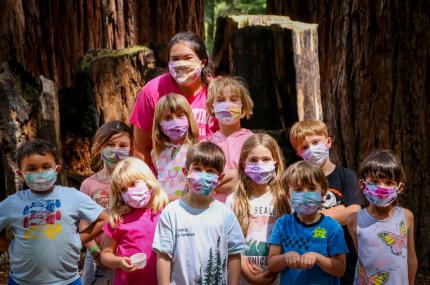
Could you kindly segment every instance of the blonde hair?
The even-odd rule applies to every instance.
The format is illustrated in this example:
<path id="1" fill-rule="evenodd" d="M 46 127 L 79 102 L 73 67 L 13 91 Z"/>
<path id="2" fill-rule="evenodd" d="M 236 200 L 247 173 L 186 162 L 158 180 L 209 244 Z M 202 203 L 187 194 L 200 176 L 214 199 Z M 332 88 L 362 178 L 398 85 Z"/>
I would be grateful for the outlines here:
<path id="1" fill-rule="evenodd" d="M 212 116 L 214 116 L 213 107 L 213 103 L 217 95 L 222 95 L 226 87 L 229 87 L 237 90 L 240 95 L 242 103 L 242 116 L 248 119 L 252 116 L 253 112 L 253 108 L 254 104 L 251 98 L 245 82 L 242 78 L 238 77 L 226 76 L 220 76 L 213 80 L 210 84 L 208 90 L 208 96 L 206 102 L 206 108 L 208 113 Z"/>
<path id="2" fill-rule="evenodd" d="M 152 211 L 154 213 L 160 212 L 168 202 L 168 199 L 166 195 L 162 190 L 160 185 L 156 178 L 148 166 L 141 160 L 133 157 L 129 157 L 119 162 L 112 174 L 111 189 L 109 201 L 110 205 L 109 218 L 109 224 L 115 229 L 122 220 L 122 216 L 130 211 L 132 209 L 122 200 L 121 193 L 132 183 L 142 179 L 152 191 L 152 197 L 148 206 Z"/>
<path id="3" fill-rule="evenodd" d="M 278 217 L 290 212 L 290 208 L 285 198 L 285 191 L 282 186 L 282 176 L 284 172 L 284 160 L 280 149 L 276 141 L 270 136 L 266 134 L 255 134 L 247 139 L 243 144 L 240 155 L 238 173 L 239 179 L 233 190 L 234 200 L 234 205 L 233 210 L 239 222 L 245 236 L 248 229 L 251 212 L 250 206 L 251 190 L 251 179 L 246 174 L 244 170 L 245 166 L 245 162 L 250 152 L 256 147 L 260 145 L 268 149 L 271 153 L 273 158 L 276 163 L 276 171 L 275 175 L 268 185 L 274 199 L 274 214 Z"/>
<path id="4" fill-rule="evenodd" d="M 298 187 L 313 188 L 317 184 L 321 186 L 321 190 L 322 194 L 326 194 L 328 187 L 328 181 L 321 168 L 310 163 L 306 161 L 298 161 L 288 167 L 284 175 L 283 180 L 285 187 Z"/>
<path id="5" fill-rule="evenodd" d="M 186 99 L 181 95 L 174 93 L 170 93 L 166 95 L 161 97 L 158 102 L 155 109 L 154 116 L 152 134 L 152 142 L 155 156 L 155 160 L 164 148 L 167 141 L 169 143 L 169 138 L 164 134 L 161 128 L 160 123 L 164 118 L 165 114 L 170 113 L 184 113 L 188 120 L 189 128 L 185 143 L 194 144 L 198 142 L 199 133 L 195 119 L 190 106 Z"/>
<path id="6" fill-rule="evenodd" d="M 303 143 L 303 142 L 307 136 L 313 136 L 318 135 L 326 137 L 329 137 L 327 126 L 324 122 L 317 120 L 305 120 L 297 122 L 291 127 L 290 132 L 290 143 L 296 151 L 298 146 Z"/>
<path id="7" fill-rule="evenodd" d="M 132 130 L 129 126 L 122 122 L 118 120 L 114 120 L 108 122 L 104 124 L 99 128 L 94 136 L 91 147 L 91 163 L 90 167 L 93 172 L 99 172 L 103 167 L 103 162 L 101 159 L 101 151 L 103 147 L 107 144 L 111 137 L 118 134 L 123 133 L 128 135 L 130 139 L 130 153 L 132 152 L 133 146 L 133 134 Z"/>

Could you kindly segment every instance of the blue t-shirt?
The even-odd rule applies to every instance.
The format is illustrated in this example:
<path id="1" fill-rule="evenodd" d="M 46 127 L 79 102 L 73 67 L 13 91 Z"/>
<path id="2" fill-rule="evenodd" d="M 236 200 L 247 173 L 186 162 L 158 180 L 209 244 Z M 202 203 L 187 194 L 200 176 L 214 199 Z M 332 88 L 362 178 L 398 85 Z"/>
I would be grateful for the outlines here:
<path id="1" fill-rule="evenodd" d="M 283 253 L 291 251 L 295 251 L 301 255 L 308 252 L 316 252 L 328 257 L 348 252 L 344 237 L 343 231 L 339 223 L 330 217 L 325 216 L 321 214 L 321 218 L 316 222 L 312 224 L 305 224 L 298 219 L 297 214 L 289 215 L 288 214 L 278 219 L 269 239 L 269 244 L 278 245 L 282 247 Z M 335 285 L 339 284 L 339 278 L 328 274 L 315 265 L 312 269 L 286 269 L 281 272 L 281 284 L 320 285 Z"/>
<path id="2" fill-rule="evenodd" d="M 47 194 L 36 194 L 28 190 L 19 191 L 0 202 L 0 231 L 8 226 L 12 229 L 14 237 L 9 246 L 9 254 L 11 266 L 11 277 L 20 285 L 42 284 L 57 285 L 69 284 L 79 278 L 78 265 L 82 245 L 78 231 L 79 220 L 84 219 L 91 223 L 95 221 L 101 213 L 103 209 L 88 196 L 73 188 L 55 186 L 53 191 Z"/>

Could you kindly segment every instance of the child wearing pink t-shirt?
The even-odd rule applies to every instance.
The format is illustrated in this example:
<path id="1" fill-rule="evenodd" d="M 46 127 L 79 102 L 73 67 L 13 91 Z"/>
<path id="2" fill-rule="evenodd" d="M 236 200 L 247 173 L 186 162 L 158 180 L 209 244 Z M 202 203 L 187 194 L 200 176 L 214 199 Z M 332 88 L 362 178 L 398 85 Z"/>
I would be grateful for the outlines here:
<path id="1" fill-rule="evenodd" d="M 97 131 L 94 137 L 91 150 L 92 161 L 91 162 L 91 168 L 95 173 L 83 181 L 81 185 L 80 191 L 88 195 L 96 202 L 104 208 L 109 208 L 109 196 L 111 184 L 110 182 L 113 169 L 120 160 L 128 156 L 132 150 L 132 131 L 127 125 L 120 121 L 110 121 L 100 127 Z M 110 285 L 113 277 L 113 271 L 100 265 L 100 248 L 103 243 L 103 234 L 96 239 L 86 244 L 87 250 L 82 275 L 82 283 L 85 285 L 93 284 L 94 285 Z M 82 229 L 88 226 L 87 222 L 82 221 L 79 226 Z"/>
<path id="2" fill-rule="evenodd" d="M 234 185 L 237 181 L 237 173 L 239 158 L 242 146 L 246 139 L 253 135 L 251 131 L 241 127 L 241 118 L 245 118 L 249 119 L 252 115 L 253 103 L 248 90 L 244 81 L 238 77 L 225 76 L 217 78 L 210 83 L 208 93 L 208 98 L 206 104 L 207 110 L 210 115 L 215 116 L 219 123 L 220 130 L 214 133 L 208 140 L 220 146 L 224 153 L 226 160 L 225 171 L 224 169 L 225 176 L 215 191 L 215 199 L 225 202 L 226 197 L 230 194 Z"/>
<path id="3" fill-rule="evenodd" d="M 104 265 L 115 270 L 113 285 L 138 285 L 142 284 L 157 285 L 156 260 L 156 254 L 152 251 L 152 246 L 156 225 L 162 210 L 168 201 L 166 194 L 162 191 L 160 185 L 149 167 L 139 159 L 130 157 L 118 163 L 112 175 L 109 216 L 109 221 L 103 229 L 106 236 L 101 255 L 101 260 Z"/>

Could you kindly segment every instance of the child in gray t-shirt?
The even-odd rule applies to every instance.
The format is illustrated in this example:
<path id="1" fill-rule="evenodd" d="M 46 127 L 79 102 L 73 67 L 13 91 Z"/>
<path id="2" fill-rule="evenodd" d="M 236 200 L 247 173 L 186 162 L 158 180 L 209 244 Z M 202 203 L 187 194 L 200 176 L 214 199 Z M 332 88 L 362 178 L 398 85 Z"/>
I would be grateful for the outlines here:
<path id="1" fill-rule="evenodd" d="M 0 203 L 0 231 L 9 226 L 12 230 L 14 238 L 10 243 L 0 236 L 1 251 L 9 251 L 11 270 L 9 284 L 29 285 L 34 284 L 79 284 L 78 264 L 82 242 L 87 242 L 99 235 L 106 220 L 106 215 L 102 208 L 89 197 L 73 188 L 54 186 L 60 167 L 57 163 L 53 147 L 49 142 L 42 140 L 33 140 L 25 143 L 18 148 L 17 155 L 18 174 L 30 188 L 18 192 L 8 197 Z M 90 224 L 85 230 L 78 232 L 78 224 L 81 219 L 87 220 Z"/>

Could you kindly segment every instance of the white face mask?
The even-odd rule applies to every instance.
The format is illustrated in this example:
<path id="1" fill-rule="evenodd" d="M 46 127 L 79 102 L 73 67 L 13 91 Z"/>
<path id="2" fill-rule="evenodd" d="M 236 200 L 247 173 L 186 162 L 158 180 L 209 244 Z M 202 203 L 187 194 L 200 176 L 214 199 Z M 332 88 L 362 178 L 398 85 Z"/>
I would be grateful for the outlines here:
<path id="1" fill-rule="evenodd" d="M 308 161 L 313 164 L 317 166 L 322 166 L 325 162 L 327 159 L 329 155 L 329 149 L 327 145 L 327 140 L 324 142 L 316 145 L 312 145 L 302 153 L 303 160 Z"/>
<path id="2" fill-rule="evenodd" d="M 202 68 L 202 64 L 199 62 L 190 61 L 186 60 L 179 60 L 177 61 L 170 61 L 168 67 L 169 67 L 169 71 L 172 76 L 178 84 L 188 86 L 192 84 L 201 76 Z"/>

